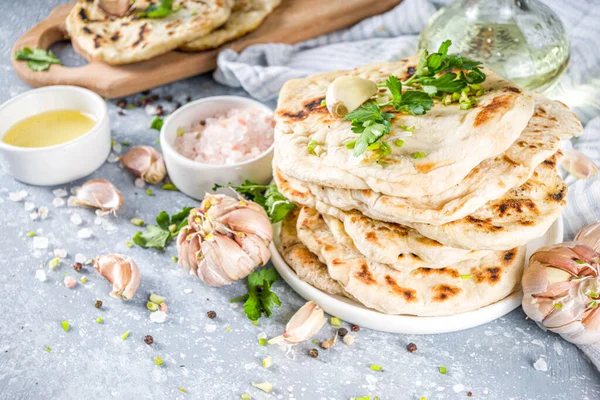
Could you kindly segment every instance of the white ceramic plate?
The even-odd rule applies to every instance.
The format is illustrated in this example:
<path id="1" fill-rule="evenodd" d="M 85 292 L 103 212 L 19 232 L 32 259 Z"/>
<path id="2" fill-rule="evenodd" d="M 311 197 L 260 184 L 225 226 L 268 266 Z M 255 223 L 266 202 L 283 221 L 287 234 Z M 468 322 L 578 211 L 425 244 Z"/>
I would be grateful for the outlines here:
<path id="1" fill-rule="evenodd" d="M 521 305 L 522 294 L 520 290 L 510 295 L 504 299 L 475 311 L 467 312 L 451 316 L 431 317 L 421 317 L 401 315 L 389 315 L 367 308 L 352 300 L 343 297 L 328 294 L 300 280 L 295 273 L 287 264 L 277 250 L 273 242 L 270 247 L 272 254 L 271 261 L 284 280 L 301 296 L 307 300 L 312 300 L 321 306 L 327 313 L 338 317 L 345 321 L 363 327 L 381 331 L 406 334 L 434 334 L 451 332 L 468 329 L 487 323 L 503 316 Z M 563 238 L 563 225 L 562 218 L 559 218 L 542 237 L 532 241 L 527 246 L 527 260 L 534 251 L 541 247 L 561 242 Z M 279 223 L 274 228 L 274 240 L 279 241 Z"/>

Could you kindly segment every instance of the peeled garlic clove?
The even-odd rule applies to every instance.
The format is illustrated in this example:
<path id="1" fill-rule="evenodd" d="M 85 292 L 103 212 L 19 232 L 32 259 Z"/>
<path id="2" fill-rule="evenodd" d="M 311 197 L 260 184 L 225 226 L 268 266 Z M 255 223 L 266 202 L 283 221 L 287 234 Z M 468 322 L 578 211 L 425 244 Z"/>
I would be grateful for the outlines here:
<path id="1" fill-rule="evenodd" d="M 113 297 L 128 300 L 133 297 L 140 283 L 140 273 L 137 264 L 130 257 L 119 254 L 110 254 L 98 257 L 94 261 L 94 269 L 105 278 L 113 285 L 113 289 L 110 294 Z"/>
<path id="2" fill-rule="evenodd" d="M 74 204 L 87 207 L 97 208 L 103 211 L 115 213 L 122 205 L 124 200 L 119 190 L 109 181 L 102 179 L 95 179 L 87 182 L 82 185 L 77 192 Z"/>
<path id="3" fill-rule="evenodd" d="M 98 0 L 98 7 L 103 10 L 106 14 L 117 17 L 122 17 L 126 15 L 132 7 L 134 2 L 130 0 Z"/>
<path id="4" fill-rule="evenodd" d="M 575 236 L 575 241 L 583 243 L 587 245 L 595 251 L 598 252 L 600 249 L 600 222 L 596 222 L 585 227 Z"/>
<path id="5" fill-rule="evenodd" d="M 327 108 L 331 115 L 337 118 L 341 118 L 358 108 L 378 92 L 377 86 L 375 82 L 355 76 L 343 76 L 335 79 L 329 86 L 326 93 L 326 102 Z"/>
<path id="6" fill-rule="evenodd" d="M 586 179 L 597 174 L 599 169 L 593 161 L 582 153 L 578 151 L 570 149 L 565 149 L 561 150 L 563 154 L 559 162 L 560 166 L 578 179 Z"/>
<path id="7" fill-rule="evenodd" d="M 133 146 L 121 159 L 121 164 L 137 176 L 141 177 L 145 181 L 150 184 L 156 184 L 163 180 L 166 175 L 166 169 L 163 156 L 154 148 L 150 146 Z"/>
<path id="8" fill-rule="evenodd" d="M 284 340 L 289 343 L 296 344 L 307 340 L 317 333 L 325 323 L 326 319 L 322 308 L 312 301 L 309 301 L 299 309 L 289 321 L 286 326 L 283 336 Z"/>

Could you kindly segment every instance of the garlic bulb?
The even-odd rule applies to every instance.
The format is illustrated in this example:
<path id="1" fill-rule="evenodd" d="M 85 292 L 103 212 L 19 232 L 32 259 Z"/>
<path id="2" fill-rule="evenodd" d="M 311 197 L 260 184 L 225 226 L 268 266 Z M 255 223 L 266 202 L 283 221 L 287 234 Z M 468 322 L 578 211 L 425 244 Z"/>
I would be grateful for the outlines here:
<path id="1" fill-rule="evenodd" d="M 105 212 L 111 212 L 115 213 L 122 205 L 124 200 L 118 189 L 109 181 L 102 179 L 95 179 L 84 183 L 77 192 L 74 204 L 87 207 L 97 208 Z"/>
<path id="2" fill-rule="evenodd" d="M 341 118 L 359 107 L 378 92 L 377 84 L 373 81 L 355 76 L 343 76 L 335 79 L 329 86 L 326 93 L 326 106 L 331 115 L 337 118 Z"/>
<path id="3" fill-rule="evenodd" d="M 122 17 L 126 15 L 133 7 L 133 2 L 130 0 L 98 0 L 98 7 L 103 10 L 107 14 L 116 17 Z"/>
<path id="4" fill-rule="evenodd" d="M 137 264 L 130 257 L 119 254 L 104 255 L 94 259 L 94 269 L 105 278 L 113 285 L 110 295 L 113 297 L 128 300 L 133 297 L 140 283 L 140 273 Z"/>
<path id="5" fill-rule="evenodd" d="M 533 254 L 522 278 L 522 288 L 524 293 L 523 308 L 526 314 L 544 328 L 559 334 L 568 341 L 578 344 L 588 344 L 600 341 L 600 312 L 598 307 L 600 300 L 600 281 L 599 272 L 600 254 L 588 244 L 596 245 L 600 240 L 600 231 L 595 225 L 584 228 L 576 237 L 583 241 L 568 242 L 542 248 Z"/>
<path id="6" fill-rule="evenodd" d="M 150 184 L 156 184 L 163 180 L 166 175 L 166 169 L 163 156 L 154 147 L 148 146 L 133 146 L 121 159 L 121 164 L 137 176 L 141 177 L 145 181 Z"/>
<path id="7" fill-rule="evenodd" d="M 249 275 L 257 266 L 266 264 L 271 255 L 268 248 L 273 236 L 272 226 L 266 213 L 263 208 L 254 202 L 243 200 L 238 200 L 225 195 L 213 195 L 207 194 L 199 208 L 193 209 L 188 218 L 188 225 L 181 229 L 177 239 L 179 263 L 192 274 L 196 275 L 206 284 L 212 286 L 224 286 Z"/>
<path id="8" fill-rule="evenodd" d="M 598 174 L 598 168 L 593 161 L 582 153 L 578 151 L 570 149 L 562 149 L 563 156 L 560 160 L 560 166 L 578 179 L 587 179 L 594 175 Z"/>

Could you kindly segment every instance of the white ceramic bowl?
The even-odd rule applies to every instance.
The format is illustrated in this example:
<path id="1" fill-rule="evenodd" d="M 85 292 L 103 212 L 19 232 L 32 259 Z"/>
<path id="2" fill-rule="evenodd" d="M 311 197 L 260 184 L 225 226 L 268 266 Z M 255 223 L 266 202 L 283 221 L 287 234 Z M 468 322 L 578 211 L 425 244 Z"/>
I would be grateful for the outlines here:
<path id="1" fill-rule="evenodd" d="M 93 116 L 97 122 L 93 129 L 78 138 L 58 145 L 36 148 L 26 148 L 10 145 L 0 140 L 0 166 L 16 179 L 28 184 L 45 186 L 62 184 L 79 179 L 90 174 L 102 165 L 110 152 L 111 143 L 110 126 L 106 103 L 101 97 L 89 90 L 73 86 L 51 86 L 28 91 L 9 100 L 0 106 L 0 138 L 2 138 L 15 123 L 32 116 L 49 111 L 69 109 L 78 110 Z"/>
<path id="2" fill-rule="evenodd" d="M 193 123 L 213 116 L 233 108 L 253 108 L 262 110 L 272 115 L 273 111 L 262 103 L 247 98 L 234 96 L 216 96 L 202 99 L 192 102 L 182 107 L 167 117 L 161 130 L 160 141 L 169 177 L 180 191 L 193 198 L 200 200 L 204 197 L 205 193 L 210 192 L 215 183 L 224 185 L 230 182 L 237 185 L 248 179 L 259 184 L 268 184 L 272 177 L 272 171 L 273 145 L 257 157 L 241 163 L 232 165 L 212 165 L 199 163 L 185 157 L 176 151 L 173 144 L 177 134 L 177 129 L 190 127 Z"/>

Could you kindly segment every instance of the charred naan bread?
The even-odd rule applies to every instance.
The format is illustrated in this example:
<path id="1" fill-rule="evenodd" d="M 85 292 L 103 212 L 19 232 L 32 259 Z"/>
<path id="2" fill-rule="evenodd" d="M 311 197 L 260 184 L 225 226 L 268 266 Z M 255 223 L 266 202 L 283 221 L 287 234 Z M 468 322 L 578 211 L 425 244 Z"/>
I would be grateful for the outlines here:
<path id="1" fill-rule="evenodd" d="M 550 100 L 539 94 L 534 94 L 535 104 L 535 112 L 522 134 L 503 154 L 483 161 L 468 174 L 463 181 L 439 194 L 419 197 L 399 197 L 376 193 L 371 190 L 340 189 L 316 184 L 308 184 L 309 189 L 318 198 L 324 202 L 344 210 L 355 209 L 363 212 L 377 219 L 400 223 L 425 223 L 439 225 L 461 219 L 474 212 L 490 200 L 499 198 L 510 189 L 524 184 L 531 176 L 538 165 L 558 151 L 561 141 L 581 134 L 582 126 L 576 116 L 562 103 Z"/>
<path id="2" fill-rule="evenodd" d="M 73 45 L 76 51 L 89 60 L 98 60 L 113 64 L 126 64 L 149 59 L 177 48 L 181 45 L 206 35 L 224 23 L 230 15 L 233 0 L 173 0 L 173 9 L 179 11 L 162 18 L 152 18 L 136 17 L 137 13 L 146 9 L 153 4 L 158 4 L 160 0 L 144 1 L 136 1 L 128 15 L 121 17 L 115 17 L 108 14 L 98 6 L 99 0 L 79 0 L 68 15 L 66 25 Z"/>
<path id="3" fill-rule="evenodd" d="M 231 16 L 223 26 L 205 36 L 185 44 L 179 48 L 182 50 L 192 52 L 216 48 L 225 43 L 229 42 L 257 29 L 268 15 L 281 3 L 281 0 L 235 0 Z"/>
<path id="4" fill-rule="evenodd" d="M 278 250 L 286 262 L 295 272 L 301 280 L 327 293 L 337 295 L 349 297 L 345 292 L 338 282 L 331 278 L 328 274 L 326 266 L 320 262 L 317 256 L 309 251 L 303 243 L 298 239 L 296 227 L 299 211 L 298 207 L 287 215 L 281 223 L 280 240 L 275 242 Z"/>
<path id="5" fill-rule="evenodd" d="M 313 209 L 302 207 L 297 222 L 297 234 L 302 243 L 326 265 L 329 276 L 339 282 L 343 290 L 367 307 L 389 314 L 405 314 L 423 316 L 451 315 L 478 309 L 502 299 L 512 293 L 520 280 L 526 251 L 521 247 L 504 251 L 494 252 L 480 260 L 470 260 L 442 269 L 417 268 L 413 270 L 397 271 L 386 265 L 366 260 L 362 255 L 334 239 L 331 232 L 321 215 Z M 316 272 L 320 279 L 324 279 L 322 272 Z"/>
<path id="6" fill-rule="evenodd" d="M 350 121 L 333 118 L 321 103 L 330 83 L 338 77 L 352 75 L 383 83 L 391 74 L 403 80 L 412 75 L 418 63 L 418 56 L 397 62 L 367 65 L 351 71 L 340 71 L 314 75 L 307 78 L 288 81 L 281 90 L 275 117 L 275 159 L 278 166 L 286 175 L 304 182 L 349 189 L 369 189 L 376 192 L 401 197 L 418 197 L 440 193 L 460 183 L 482 160 L 499 155 L 508 149 L 524 130 L 534 111 L 534 101 L 528 93 L 486 69 L 487 79 L 481 85 L 486 91 L 479 99 L 478 105 L 469 110 L 461 110 L 456 103 L 446 106 L 437 101 L 431 111 L 419 116 L 397 113 L 391 122 L 391 134 L 384 138 L 391 143 L 405 133 L 401 125 L 415 127 L 411 137 L 403 137 L 403 147 L 392 146 L 392 154 L 383 158 L 384 166 L 363 156 L 357 157 L 344 145 L 358 137 L 352 132 Z M 307 145 L 312 141 L 318 144 L 321 150 L 318 156 L 308 152 Z M 422 158 L 413 157 L 418 151 L 426 155 Z"/>
<path id="7" fill-rule="evenodd" d="M 543 235 L 560 214 L 566 203 L 567 187 L 556 171 L 556 165 L 560 152 L 540 164 L 535 170 L 530 179 L 521 186 L 511 189 L 498 199 L 490 201 L 468 216 L 452 222 L 440 225 L 417 223 L 406 223 L 405 225 L 413 228 L 424 236 L 447 246 L 470 250 L 506 250 L 524 244 L 537 237 Z M 307 206 L 316 208 L 319 212 L 345 220 L 343 210 L 328 203 L 311 191 L 307 185 L 300 181 L 285 176 L 276 166 L 274 170 L 274 177 L 280 192 L 292 201 Z M 369 207 L 359 210 L 366 216 L 372 218 L 361 220 L 366 232 L 375 231 L 382 225 L 392 231 L 395 225 L 376 220 L 376 216 L 371 214 Z M 356 244 L 363 241 L 365 246 L 371 246 L 371 242 L 365 242 L 358 235 L 357 230 L 346 229 Z M 370 252 L 378 252 L 381 247 L 373 247 Z M 369 254 L 367 250 L 361 249 L 365 254 Z"/>

